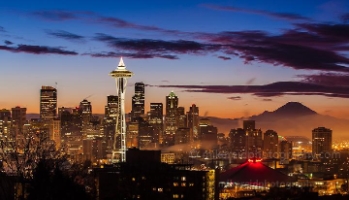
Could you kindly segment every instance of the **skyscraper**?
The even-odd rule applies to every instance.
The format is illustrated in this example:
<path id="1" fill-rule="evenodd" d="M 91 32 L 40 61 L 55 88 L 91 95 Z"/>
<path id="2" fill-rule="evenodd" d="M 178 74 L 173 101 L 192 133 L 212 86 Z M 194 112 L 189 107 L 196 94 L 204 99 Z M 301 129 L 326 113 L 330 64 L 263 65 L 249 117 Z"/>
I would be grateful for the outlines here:
<path id="1" fill-rule="evenodd" d="M 319 128 L 315 128 L 312 132 L 312 151 L 313 155 L 318 155 L 324 153 L 328 153 L 332 151 L 332 130 L 328 129 L 324 127 L 317 127 Z"/>
<path id="2" fill-rule="evenodd" d="M 51 86 L 42 86 L 42 87 L 40 91 L 40 119 L 44 121 L 54 119 L 57 115 L 57 89 Z"/>
<path id="3" fill-rule="evenodd" d="M 145 98 L 144 99 L 145 93 L 145 87 L 144 83 L 140 82 L 136 82 L 138 83 L 135 83 L 135 93 L 133 97 L 132 98 L 132 109 L 131 113 L 132 121 L 134 121 L 143 116 L 144 116 Z"/>
<path id="4" fill-rule="evenodd" d="M 189 108 L 189 112 L 187 114 L 187 118 L 188 126 L 190 129 L 189 141 L 192 142 L 197 139 L 198 139 L 199 125 L 200 121 L 199 116 L 199 106 L 198 108 L 195 104 L 191 104 L 193 105 Z"/>
<path id="5" fill-rule="evenodd" d="M 263 151 L 268 158 L 278 158 L 278 154 L 277 156 L 278 150 L 278 145 L 279 141 L 277 132 L 276 132 L 273 130 L 267 130 L 264 134 L 263 147 Z"/>
<path id="6" fill-rule="evenodd" d="M 22 108 L 18 106 L 14 108 L 12 108 L 12 114 L 13 126 L 15 129 L 15 134 L 22 133 L 23 129 L 23 126 L 26 122 L 26 108 Z"/>
<path id="7" fill-rule="evenodd" d="M 150 109 L 148 117 L 148 123 L 154 127 L 154 138 L 155 136 L 154 142 L 158 144 L 161 143 L 162 143 L 163 131 L 163 125 L 164 127 L 163 120 L 163 104 L 161 103 L 150 103 Z"/>
<path id="8" fill-rule="evenodd" d="M 171 93 L 167 96 L 166 97 L 166 116 L 165 120 L 166 134 L 174 134 L 177 128 L 177 114 L 178 102 L 178 98 L 172 90 Z"/>
<path id="9" fill-rule="evenodd" d="M 243 123 L 243 129 L 247 130 L 245 131 L 254 130 L 255 128 L 255 121 L 253 120 L 244 120 Z"/>
<path id="10" fill-rule="evenodd" d="M 117 159 L 122 162 L 126 162 L 126 127 L 125 108 L 124 104 L 125 98 L 125 94 L 127 82 L 127 79 L 133 76 L 133 73 L 127 70 L 122 58 L 121 57 L 118 67 L 114 71 L 110 72 L 110 77 L 111 75 L 114 79 L 115 77 L 116 85 L 116 91 L 118 99 L 119 106 L 118 107 L 116 122 L 116 126 L 114 138 L 113 150 L 112 155 L 112 159 Z M 119 158 L 115 157 L 119 156 Z"/>
<path id="11" fill-rule="evenodd" d="M 118 97 L 114 95 L 111 95 L 107 96 L 107 105 L 105 107 L 105 117 L 110 118 L 114 118 L 115 120 L 117 116 L 118 106 Z"/>
<path id="12" fill-rule="evenodd" d="M 108 96 L 107 97 L 107 104 L 105 107 L 105 114 L 103 126 L 104 126 L 104 134 L 106 138 L 107 146 L 107 148 L 110 152 L 111 154 L 111 150 L 113 149 L 113 139 L 115 134 L 115 130 L 116 126 L 115 127 L 118 110 L 118 97 L 114 95 L 110 95 Z"/>

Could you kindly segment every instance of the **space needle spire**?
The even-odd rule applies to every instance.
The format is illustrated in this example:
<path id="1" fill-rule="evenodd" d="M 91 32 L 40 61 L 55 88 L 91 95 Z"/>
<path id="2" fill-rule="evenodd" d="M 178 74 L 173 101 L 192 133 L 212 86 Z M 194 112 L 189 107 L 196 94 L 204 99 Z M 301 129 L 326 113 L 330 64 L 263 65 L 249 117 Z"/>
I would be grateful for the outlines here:
<path id="1" fill-rule="evenodd" d="M 127 82 L 127 79 L 133 76 L 133 73 L 127 70 L 122 58 L 122 56 L 116 69 L 108 74 L 115 79 L 116 85 L 116 92 L 118 100 L 118 108 L 115 127 L 115 131 L 113 141 L 112 160 L 116 160 L 119 162 L 125 162 L 126 160 L 126 129 L 125 106 L 125 94 Z"/>

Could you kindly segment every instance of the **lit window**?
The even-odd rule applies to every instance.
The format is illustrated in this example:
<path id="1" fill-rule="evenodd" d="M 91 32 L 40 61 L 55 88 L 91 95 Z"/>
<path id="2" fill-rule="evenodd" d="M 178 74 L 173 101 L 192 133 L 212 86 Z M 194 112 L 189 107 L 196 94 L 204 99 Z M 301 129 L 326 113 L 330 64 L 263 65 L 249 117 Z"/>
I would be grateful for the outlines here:
<path id="1" fill-rule="evenodd" d="M 163 192 L 163 188 L 158 188 L 158 192 Z"/>
<path id="2" fill-rule="evenodd" d="M 194 183 L 189 183 L 189 186 L 192 187 L 194 186 Z"/>
<path id="3" fill-rule="evenodd" d="M 184 176 L 182 176 L 181 179 L 182 181 L 186 181 L 186 177 Z"/>
<path id="4" fill-rule="evenodd" d="M 173 182 L 173 186 L 176 187 L 179 185 L 178 182 Z"/>
<path id="5" fill-rule="evenodd" d="M 177 194 L 173 194 L 173 198 L 179 198 L 179 195 Z"/>
<path id="6" fill-rule="evenodd" d="M 185 187 L 186 185 L 185 181 L 184 183 L 183 181 L 181 184 L 181 187 Z"/>
<path id="7" fill-rule="evenodd" d="M 132 181 L 135 181 L 136 180 L 135 177 L 132 177 Z"/>
<path id="8" fill-rule="evenodd" d="M 156 191 L 156 187 L 153 187 L 153 191 Z"/>

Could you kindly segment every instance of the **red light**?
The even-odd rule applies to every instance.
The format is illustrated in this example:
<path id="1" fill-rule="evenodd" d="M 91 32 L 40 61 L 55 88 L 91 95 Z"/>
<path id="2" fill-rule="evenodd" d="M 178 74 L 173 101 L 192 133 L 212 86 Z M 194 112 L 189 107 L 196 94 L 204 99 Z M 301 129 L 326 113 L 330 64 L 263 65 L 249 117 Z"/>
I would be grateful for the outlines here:
<path id="1" fill-rule="evenodd" d="M 251 158 L 253 159 L 248 159 L 248 162 L 252 162 L 255 163 L 260 162 L 263 160 L 260 158 L 256 159 L 258 158 Z"/>

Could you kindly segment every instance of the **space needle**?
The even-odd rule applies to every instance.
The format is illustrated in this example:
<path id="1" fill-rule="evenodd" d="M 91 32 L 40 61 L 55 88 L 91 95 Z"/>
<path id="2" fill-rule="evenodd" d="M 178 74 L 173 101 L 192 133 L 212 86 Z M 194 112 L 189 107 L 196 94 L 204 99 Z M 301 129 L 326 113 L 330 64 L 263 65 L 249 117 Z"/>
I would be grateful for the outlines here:
<path id="1" fill-rule="evenodd" d="M 115 78 L 116 84 L 116 92 L 118 100 L 118 107 L 116 120 L 116 124 L 113 143 L 112 158 L 112 160 L 118 159 L 119 161 L 124 162 L 126 161 L 126 131 L 125 108 L 125 94 L 127 82 L 127 79 L 133 76 L 133 73 L 127 70 L 122 58 L 121 56 L 121 58 L 117 68 L 109 74 L 111 77 Z"/>

